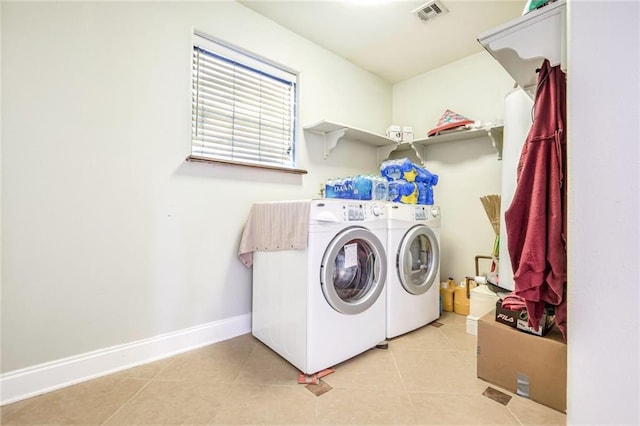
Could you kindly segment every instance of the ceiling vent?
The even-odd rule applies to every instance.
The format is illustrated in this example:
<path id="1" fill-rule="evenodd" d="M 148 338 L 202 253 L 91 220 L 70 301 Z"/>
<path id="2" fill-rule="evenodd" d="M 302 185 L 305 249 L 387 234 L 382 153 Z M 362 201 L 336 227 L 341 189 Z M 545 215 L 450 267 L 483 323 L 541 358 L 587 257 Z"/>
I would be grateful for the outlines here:
<path id="1" fill-rule="evenodd" d="M 442 5 L 442 3 L 438 0 L 432 0 L 422 5 L 416 9 L 412 11 L 412 14 L 416 15 L 421 21 L 425 23 L 430 21 L 441 15 L 448 13 L 448 9 Z"/>

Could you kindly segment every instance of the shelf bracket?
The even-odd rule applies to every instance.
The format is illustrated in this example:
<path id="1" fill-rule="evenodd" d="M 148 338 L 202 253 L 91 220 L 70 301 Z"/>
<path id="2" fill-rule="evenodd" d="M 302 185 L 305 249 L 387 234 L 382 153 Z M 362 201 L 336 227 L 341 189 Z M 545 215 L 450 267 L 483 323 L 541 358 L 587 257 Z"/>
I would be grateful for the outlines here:
<path id="1" fill-rule="evenodd" d="M 566 72 L 567 65 L 566 38 L 566 0 L 559 0 L 544 7 L 527 13 L 505 24 L 479 35 L 478 40 L 483 47 L 491 54 L 527 93 L 532 94 L 528 87 L 537 85 L 537 70 L 546 58 L 552 67 L 560 64 L 562 70 Z"/>
<path id="2" fill-rule="evenodd" d="M 496 128 L 487 129 L 487 135 L 491 140 L 493 146 L 497 153 L 497 159 L 500 160 L 502 159 L 503 143 L 503 130 L 501 127 L 500 129 Z"/>
<path id="3" fill-rule="evenodd" d="M 380 165 L 384 160 L 388 159 L 390 153 L 397 149 L 398 145 L 399 144 L 394 144 L 396 145 L 390 145 L 382 146 L 377 148 L 377 163 Z"/>
<path id="4" fill-rule="evenodd" d="M 422 150 L 417 146 L 412 143 L 411 142 L 411 147 L 420 161 L 422 166 L 425 166 L 425 162 L 422 154 L 423 154 Z"/>
<path id="5" fill-rule="evenodd" d="M 323 133 L 324 143 L 324 159 L 326 159 L 331 151 L 335 148 L 338 142 L 346 133 L 348 129 L 344 127 L 343 129 L 339 129 L 329 132 Z"/>

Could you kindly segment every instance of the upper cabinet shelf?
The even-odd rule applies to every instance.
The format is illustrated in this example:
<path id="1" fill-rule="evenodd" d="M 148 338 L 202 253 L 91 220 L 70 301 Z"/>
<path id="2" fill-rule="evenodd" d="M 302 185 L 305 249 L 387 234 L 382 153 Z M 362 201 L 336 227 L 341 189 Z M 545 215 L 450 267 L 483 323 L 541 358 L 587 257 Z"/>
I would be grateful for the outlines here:
<path id="1" fill-rule="evenodd" d="M 537 76 L 536 69 L 540 68 L 545 58 L 549 60 L 551 66 L 560 65 L 562 70 L 566 72 L 566 0 L 558 0 L 539 9 L 530 12 L 514 20 L 479 35 L 478 40 L 483 47 L 492 55 L 530 96 L 534 97 L 537 84 Z"/>
<path id="2" fill-rule="evenodd" d="M 334 149 L 339 141 L 344 138 L 358 141 L 366 143 L 374 147 L 378 148 L 378 162 L 388 157 L 389 153 L 396 149 L 398 143 L 392 139 L 338 123 L 323 120 L 305 127 L 302 130 L 323 136 L 324 148 L 324 158 L 326 159 L 331 151 Z"/>
<path id="3" fill-rule="evenodd" d="M 475 138 L 488 137 L 491 141 L 493 146 L 497 153 L 498 159 L 500 160 L 502 156 L 503 138 L 503 125 L 497 125 L 495 126 L 465 130 L 456 131 L 433 136 L 427 138 L 415 140 L 413 141 L 413 145 L 421 145 L 425 147 L 429 145 L 463 140 Z"/>

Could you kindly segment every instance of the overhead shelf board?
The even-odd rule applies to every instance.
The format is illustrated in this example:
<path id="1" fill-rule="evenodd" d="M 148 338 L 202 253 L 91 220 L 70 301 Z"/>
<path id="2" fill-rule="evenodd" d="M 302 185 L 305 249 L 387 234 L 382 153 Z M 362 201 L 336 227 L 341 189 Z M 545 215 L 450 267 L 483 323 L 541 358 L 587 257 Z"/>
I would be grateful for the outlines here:
<path id="1" fill-rule="evenodd" d="M 503 125 L 493 126 L 473 129 L 454 131 L 416 140 L 413 141 L 413 145 L 421 145 L 425 147 L 431 145 L 477 138 L 488 137 L 491 141 L 493 146 L 497 153 L 498 159 L 501 159 L 502 155 L 503 139 Z"/>
<path id="2" fill-rule="evenodd" d="M 378 157 L 384 156 L 384 152 L 388 154 L 396 148 L 398 144 L 396 141 L 383 136 L 349 126 L 333 122 L 323 120 L 305 127 L 302 130 L 323 136 L 324 148 L 324 158 L 326 159 L 331 151 L 335 148 L 338 142 L 343 139 L 352 140 L 363 142 L 372 146 L 378 148 Z"/>
<path id="3" fill-rule="evenodd" d="M 530 96 L 534 95 L 537 82 L 537 71 L 541 66 L 545 58 L 549 60 L 551 66 L 559 65 L 566 72 L 566 0 L 558 0 L 511 21 L 479 35 L 478 41 L 505 69 L 514 79 L 518 85 L 526 90 Z"/>

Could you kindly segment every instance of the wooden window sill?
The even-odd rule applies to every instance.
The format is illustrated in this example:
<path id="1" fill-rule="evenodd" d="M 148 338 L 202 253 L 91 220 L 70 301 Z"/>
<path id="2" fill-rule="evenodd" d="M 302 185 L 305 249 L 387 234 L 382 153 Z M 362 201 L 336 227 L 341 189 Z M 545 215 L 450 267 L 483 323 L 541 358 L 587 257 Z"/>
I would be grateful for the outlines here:
<path id="1" fill-rule="evenodd" d="M 248 163 L 235 161 L 231 161 L 216 159 L 212 159 L 193 155 L 189 155 L 185 161 L 206 163 L 213 164 L 222 164 L 239 166 L 270 170 L 300 175 L 309 173 L 307 170 L 301 169 L 282 167 L 265 165 L 261 165 L 252 163 Z"/>

